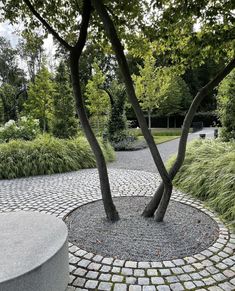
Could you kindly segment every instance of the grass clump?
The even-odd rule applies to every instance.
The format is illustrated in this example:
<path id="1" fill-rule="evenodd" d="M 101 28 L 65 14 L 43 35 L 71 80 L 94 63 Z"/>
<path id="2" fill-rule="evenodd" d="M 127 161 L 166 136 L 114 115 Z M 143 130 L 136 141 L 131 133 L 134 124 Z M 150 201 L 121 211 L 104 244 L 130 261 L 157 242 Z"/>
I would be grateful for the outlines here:
<path id="1" fill-rule="evenodd" d="M 84 137 L 79 137 L 67 140 L 59 139 L 47 135 L 43 135 L 31 141 L 14 140 L 4 144 L 0 144 L 0 179 L 9 179 L 21 177 L 68 172 L 86 168 L 91 168 L 96 166 L 95 159 L 88 143 Z M 100 144 L 107 161 L 111 161 L 115 159 L 115 154 L 110 144 L 106 143 L 105 144 L 100 140 Z"/>
<path id="2" fill-rule="evenodd" d="M 180 136 L 182 132 L 181 128 L 151 128 L 151 133 L 154 137 L 159 136 Z M 137 136 L 141 136 L 143 135 L 141 129 L 139 128 L 133 128 L 132 127 L 131 132 Z M 192 131 L 192 129 L 190 129 L 190 134 Z"/>
<path id="3" fill-rule="evenodd" d="M 235 226 L 235 142 L 222 142 L 218 140 L 206 140 L 204 141 L 198 140 L 193 142 L 188 146 L 185 161 L 179 172 L 174 179 L 174 185 L 181 190 L 205 201 L 206 201 L 209 206 L 220 214 L 223 218 L 230 222 L 234 229 Z M 174 157 L 169 160 L 168 165 L 169 166 L 173 163 Z"/>

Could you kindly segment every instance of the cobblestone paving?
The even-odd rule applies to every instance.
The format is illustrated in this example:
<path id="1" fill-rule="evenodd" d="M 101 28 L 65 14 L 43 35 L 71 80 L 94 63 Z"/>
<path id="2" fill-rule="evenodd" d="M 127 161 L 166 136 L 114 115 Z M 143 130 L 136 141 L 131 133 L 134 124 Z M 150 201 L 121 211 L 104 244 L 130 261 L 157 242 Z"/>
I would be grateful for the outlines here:
<path id="1" fill-rule="evenodd" d="M 103 257 L 98 254 L 89 253 L 70 243 L 69 247 L 70 265 L 70 282 L 67 291 L 91 290 L 130 291 L 150 291 L 154 290 L 163 291 L 199 290 L 220 291 L 230 291 L 235 290 L 235 235 L 211 212 L 206 209 L 196 200 L 174 190 L 173 199 L 182 203 L 189 204 L 201 210 L 213 218 L 218 224 L 220 230 L 218 239 L 212 246 L 198 254 L 188 257 L 180 258 L 169 261 L 153 262 L 140 262 L 120 260 L 116 258 Z M 63 218 L 72 210 L 79 206 L 101 198 L 97 171 L 92 169 L 69 173 L 49 176 L 41 176 L 19 179 L 0 181 L 0 212 L 19 211 L 19 210 L 44 212 Z M 136 195 L 151 196 L 159 182 L 159 178 L 157 174 L 141 171 L 110 169 L 109 172 L 113 196 L 121 196 Z"/>

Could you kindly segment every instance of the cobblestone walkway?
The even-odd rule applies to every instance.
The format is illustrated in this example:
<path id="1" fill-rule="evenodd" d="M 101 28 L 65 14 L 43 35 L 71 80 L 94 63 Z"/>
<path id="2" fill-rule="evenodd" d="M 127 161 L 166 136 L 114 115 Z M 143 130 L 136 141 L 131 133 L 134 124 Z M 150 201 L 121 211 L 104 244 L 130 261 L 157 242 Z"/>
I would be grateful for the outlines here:
<path id="1" fill-rule="evenodd" d="M 235 290 L 235 236 L 214 214 L 207 210 L 197 201 L 177 191 L 173 191 L 173 199 L 182 203 L 189 204 L 201 210 L 213 218 L 218 224 L 220 230 L 218 240 L 207 249 L 193 256 L 175 259 L 171 261 L 151 262 L 140 262 L 120 260 L 116 258 L 103 257 L 98 254 L 89 253 L 69 243 L 70 259 L 70 283 L 67 291 L 92 290 L 131 291 L 150 291 L 154 290 L 163 291 L 197 290 L 222 291 Z M 0 212 L 17 211 L 21 210 L 30 211 L 38 211 L 55 215 L 63 219 L 70 211 L 79 206 L 101 198 L 97 171 L 92 169 L 69 173 L 49 176 L 41 176 L 19 179 L 0 181 Z M 151 196 L 159 183 L 159 178 L 157 174 L 141 171 L 110 169 L 109 173 L 113 196 L 125 196 L 136 195 Z"/>

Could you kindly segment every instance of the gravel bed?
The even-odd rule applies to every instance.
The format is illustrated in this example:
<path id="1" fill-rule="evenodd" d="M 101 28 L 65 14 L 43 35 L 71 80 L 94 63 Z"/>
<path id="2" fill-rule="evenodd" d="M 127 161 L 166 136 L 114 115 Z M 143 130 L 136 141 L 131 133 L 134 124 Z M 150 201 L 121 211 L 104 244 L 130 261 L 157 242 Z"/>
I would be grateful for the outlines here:
<path id="1" fill-rule="evenodd" d="M 218 227 L 215 221 L 206 214 L 195 208 L 178 202 L 171 201 L 164 222 L 158 224 L 151 218 L 145 219 L 140 215 L 149 199 L 148 197 L 138 197 L 124 197 L 114 198 L 114 202 L 119 212 L 121 219 L 115 223 L 110 223 L 106 220 L 101 200 L 84 205 L 70 213 L 66 220 L 69 230 L 69 241 L 81 248 L 89 252 L 102 255 L 106 257 L 113 257 L 121 259 L 139 261 L 152 261 L 169 260 L 192 255 L 198 253 L 207 248 L 218 238 Z"/>

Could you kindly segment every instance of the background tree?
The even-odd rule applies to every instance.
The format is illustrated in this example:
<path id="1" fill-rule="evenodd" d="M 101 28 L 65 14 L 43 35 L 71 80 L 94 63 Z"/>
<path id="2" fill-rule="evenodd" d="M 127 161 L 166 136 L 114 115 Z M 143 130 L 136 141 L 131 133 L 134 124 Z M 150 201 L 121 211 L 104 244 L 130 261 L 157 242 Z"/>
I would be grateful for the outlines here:
<path id="1" fill-rule="evenodd" d="M 17 86 L 21 86 L 22 82 L 26 81 L 25 80 L 24 74 L 23 70 L 19 68 L 17 61 L 17 50 L 12 48 L 10 42 L 3 37 L 0 37 L 0 80 L 2 83 L 6 83 Z"/>
<path id="2" fill-rule="evenodd" d="M 22 37 L 18 45 L 18 50 L 21 57 L 26 61 L 29 78 L 32 81 L 34 81 L 36 73 L 40 70 L 43 60 L 43 37 L 38 35 L 37 33 L 31 30 L 27 29 L 20 33 Z"/>
<path id="3" fill-rule="evenodd" d="M 105 128 L 107 124 L 108 116 L 110 109 L 110 103 L 108 95 L 102 88 L 104 84 L 105 80 L 105 77 L 102 72 L 98 64 L 96 59 L 92 66 L 93 68 L 92 77 L 88 82 L 86 86 L 85 97 L 86 95 L 86 106 L 88 109 L 91 116 L 90 117 L 93 122 L 94 122 L 96 129 L 97 133 L 99 134 L 103 133 Z"/>
<path id="4" fill-rule="evenodd" d="M 22 104 L 25 100 L 25 93 L 24 95 L 26 83 L 25 75 L 23 70 L 19 68 L 17 61 L 17 50 L 12 48 L 11 44 L 4 37 L 0 37 L 0 92 L 1 102 L 3 106 L 4 114 L 4 123 L 11 119 L 17 120 L 19 112 L 22 110 Z"/>
<path id="5" fill-rule="evenodd" d="M 135 87 L 136 93 L 142 109 L 148 112 L 148 126 L 151 130 L 151 115 L 154 110 L 158 116 L 167 116 L 167 126 L 169 129 L 169 117 L 174 114 L 176 114 L 184 110 L 187 110 L 192 100 L 192 97 L 190 93 L 186 83 L 179 75 L 179 73 L 176 68 L 172 67 L 156 67 L 156 60 L 152 55 L 148 54 L 144 59 L 144 65 L 139 67 L 139 75 L 134 75 L 133 78 L 135 83 Z"/>
<path id="6" fill-rule="evenodd" d="M 135 88 L 137 97 L 140 103 L 141 108 L 148 113 L 148 127 L 151 131 L 151 114 L 154 109 L 158 109 L 162 100 L 160 93 L 161 84 L 161 80 L 158 78 L 157 74 L 157 70 L 155 66 L 155 60 L 153 56 L 149 54 L 148 53 L 144 59 L 144 63 L 143 67 L 139 66 L 139 74 L 138 76 L 134 75 L 133 77 L 135 84 Z"/>
<path id="7" fill-rule="evenodd" d="M 4 124 L 5 119 L 4 116 L 4 108 L 2 99 L 0 96 L 0 125 Z M 0 90 L 0 95 L 1 93 L 1 88 Z"/>
<path id="8" fill-rule="evenodd" d="M 220 134 L 222 138 L 224 141 L 235 140 L 235 103 L 234 99 L 235 95 L 235 71 L 232 71 L 221 83 L 218 89 L 218 97 L 217 95 L 218 107 L 217 112 L 222 125 L 221 134 Z"/>
<path id="9" fill-rule="evenodd" d="M 162 83 L 159 94 L 161 99 L 161 102 L 159 107 L 159 111 L 161 115 L 167 116 L 167 128 L 169 128 L 169 122 L 170 116 L 181 113 L 185 113 L 188 109 L 192 101 L 192 96 L 189 91 L 189 89 L 185 81 L 175 72 L 170 68 L 163 68 L 158 71 L 158 79 L 162 79 Z"/>
<path id="10" fill-rule="evenodd" d="M 125 109 L 126 93 L 123 84 L 119 84 L 116 80 L 113 80 L 109 89 L 106 90 L 110 98 L 111 108 L 111 110 L 109 119 L 108 124 L 108 137 L 112 145 L 115 147 L 116 145 L 125 141 L 128 135 L 127 130 L 128 128 L 127 123 L 127 119 L 125 113 Z"/>
<path id="11" fill-rule="evenodd" d="M 16 97 L 17 93 L 17 89 L 12 85 L 8 83 L 3 83 L 1 87 L 0 88 L 0 97 L 2 102 L 3 108 L 3 114 L 4 120 L 3 118 L 4 123 L 10 120 L 10 119 L 15 120 L 17 120 L 17 115 L 18 117 L 17 110 L 17 99 Z"/>
<path id="12" fill-rule="evenodd" d="M 74 100 L 70 83 L 69 73 L 65 64 L 62 60 L 57 69 L 55 80 L 55 91 L 53 95 L 53 114 L 52 131 L 55 136 L 61 138 L 69 138 L 76 135 L 78 128 L 78 122 L 75 117 L 75 107 Z"/>
<path id="13" fill-rule="evenodd" d="M 53 96 L 55 93 L 55 85 L 52 80 L 52 76 L 44 64 L 41 69 L 35 77 L 35 81 L 30 83 L 28 91 L 28 99 L 25 103 L 24 108 L 24 114 L 28 115 L 35 119 L 39 119 L 41 128 L 44 132 L 49 130 L 52 122 L 53 114 Z"/>

